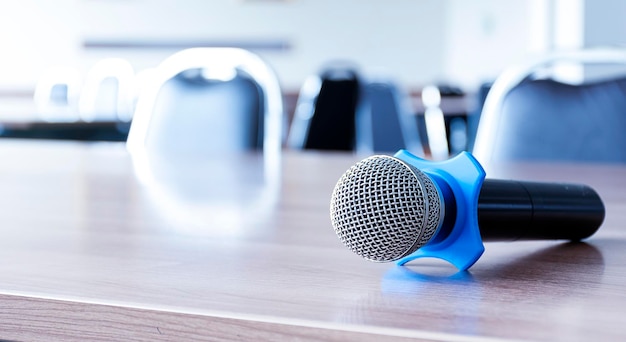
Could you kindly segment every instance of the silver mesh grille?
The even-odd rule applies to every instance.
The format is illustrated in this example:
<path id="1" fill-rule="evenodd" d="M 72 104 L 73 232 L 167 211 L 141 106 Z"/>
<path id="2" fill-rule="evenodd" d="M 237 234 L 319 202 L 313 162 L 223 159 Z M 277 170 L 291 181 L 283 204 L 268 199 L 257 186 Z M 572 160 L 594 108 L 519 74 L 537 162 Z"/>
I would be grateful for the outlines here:
<path id="1" fill-rule="evenodd" d="M 381 262 L 397 260 L 413 252 L 428 242 L 438 229 L 442 215 L 441 199 L 437 188 L 428 175 L 394 157 L 380 155 L 370 157 L 359 162 L 343 174 L 336 185 L 331 198 L 330 209 L 331 221 L 340 240 L 355 253 L 369 260 Z"/>

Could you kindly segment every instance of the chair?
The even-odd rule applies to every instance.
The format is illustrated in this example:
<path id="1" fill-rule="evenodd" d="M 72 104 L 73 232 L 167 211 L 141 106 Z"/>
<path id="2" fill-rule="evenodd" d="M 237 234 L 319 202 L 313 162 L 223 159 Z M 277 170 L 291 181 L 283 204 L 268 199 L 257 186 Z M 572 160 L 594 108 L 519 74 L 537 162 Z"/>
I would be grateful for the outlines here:
<path id="1" fill-rule="evenodd" d="M 259 150 L 265 153 L 279 154 L 282 146 L 283 107 L 281 90 L 276 76 L 266 63 L 253 53 L 238 48 L 191 48 L 179 52 L 167 58 L 153 71 L 150 84 L 142 90 L 138 99 L 127 143 L 128 150 L 135 155 L 151 151 L 159 154 L 180 155 L 221 155 L 244 150 Z"/>
<path id="2" fill-rule="evenodd" d="M 417 124 L 417 119 L 411 108 L 410 97 L 399 86 L 389 79 L 377 79 L 365 82 L 363 86 L 363 91 L 356 116 L 356 149 L 358 153 L 387 152 L 395 152 L 400 149 L 406 149 L 420 156 L 424 155 Z"/>
<path id="3" fill-rule="evenodd" d="M 281 89 L 274 73 L 264 61 L 251 52 L 236 48 L 191 48 L 176 53 L 167 58 L 148 74 L 149 80 L 139 94 L 127 142 L 137 177 L 145 186 L 158 212 L 166 219 L 179 222 L 173 226 L 190 228 L 194 234 L 237 234 L 252 219 L 271 212 L 268 208 L 276 203 L 280 181 L 280 155 L 282 147 L 283 106 Z M 264 172 L 250 172 L 239 167 L 242 157 L 255 167 L 262 168 Z M 223 187 L 224 179 L 236 179 L 235 186 Z M 214 222 L 219 231 L 206 229 L 206 222 Z M 249 177 L 263 177 L 263 183 Z M 194 165 L 194 169 L 189 171 L 189 165 Z"/>
<path id="4" fill-rule="evenodd" d="M 589 49 L 580 51 L 553 53 L 539 60 L 507 69 L 496 79 L 487 96 L 480 119 L 473 151 L 478 160 L 484 163 L 501 160 L 577 161 L 592 162 L 626 162 L 626 75 L 605 77 L 575 84 L 535 76 L 560 62 L 594 64 L 626 64 L 626 51 L 609 49 Z"/>
<path id="5" fill-rule="evenodd" d="M 118 58 L 106 58 L 99 61 L 91 67 L 87 73 L 79 101 L 79 110 L 82 120 L 89 122 L 92 121 L 118 121 L 127 122 L 131 120 L 134 108 L 134 98 L 136 90 L 135 73 L 131 64 L 124 59 Z"/>
<path id="6" fill-rule="evenodd" d="M 288 138 L 288 147 L 296 149 L 337 150 L 352 151 L 355 147 L 355 115 L 360 93 L 360 77 L 355 67 L 340 64 L 324 67 L 321 72 L 306 79 L 300 91 Z"/>
<path id="7" fill-rule="evenodd" d="M 82 83 L 82 78 L 80 73 L 77 68 L 65 66 L 58 66 L 46 69 L 39 78 L 36 85 L 33 98 L 39 118 L 44 121 L 53 122 L 71 122 L 80 120 L 78 112 L 78 100 L 80 95 Z"/>
<path id="8" fill-rule="evenodd" d="M 416 119 L 412 112 L 409 96 L 393 81 L 383 77 L 368 80 L 362 76 L 356 66 L 345 62 L 335 62 L 325 66 L 319 74 L 308 78 L 301 89 L 289 135 L 288 144 L 289 148 L 344 151 L 354 151 L 358 153 L 385 152 L 394 152 L 401 148 L 408 149 L 419 155 L 423 155 Z"/>

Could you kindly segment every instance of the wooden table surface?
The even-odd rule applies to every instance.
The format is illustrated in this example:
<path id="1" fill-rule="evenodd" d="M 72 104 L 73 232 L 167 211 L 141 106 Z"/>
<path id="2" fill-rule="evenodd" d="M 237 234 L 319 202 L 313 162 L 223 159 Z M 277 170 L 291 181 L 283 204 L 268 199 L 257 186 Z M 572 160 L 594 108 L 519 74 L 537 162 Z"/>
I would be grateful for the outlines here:
<path id="1" fill-rule="evenodd" d="M 333 232 L 328 213 L 330 193 L 340 175 L 360 157 L 351 154 L 285 153 L 274 172 L 256 155 L 233 156 L 226 162 L 203 161 L 157 164 L 149 178 L 134 163 L 121 143 L 34 142 L 5 139 L 0 145 L 0 340 L 49 341 L 165 341 L 216 340 L 271 341 L 284 340 L 361 341 L 446 340 L 487 341 L 491 340 L 602 341 L 626 339 L 626 166 L 521 164 L 487 166 L 488 177 L 587 183 L 596 189 L 606 203 L 607 215 L 603 227 L 585 243 L 572 244 L 559 241 L 487 243 L 485 255 L 467 272 L 457 273 L 451 266 L 435 260 L 416 260 L 407 267 L 365 261 L 343 247 Z"/>

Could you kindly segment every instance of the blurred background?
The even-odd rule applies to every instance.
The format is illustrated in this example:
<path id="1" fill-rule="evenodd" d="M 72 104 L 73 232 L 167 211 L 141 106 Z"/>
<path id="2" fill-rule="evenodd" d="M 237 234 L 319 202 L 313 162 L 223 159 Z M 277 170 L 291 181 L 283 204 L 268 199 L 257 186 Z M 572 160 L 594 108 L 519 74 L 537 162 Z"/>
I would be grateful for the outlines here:
<path id="1" fill-rule="evenodd" d="M 511 0 L 507 1 L 487 0 L 463 1 L 459 0 L 152 0 L 25 0 L 0 3 L 1 51 L 0 60 L 0 120 L 9 121 L 31 120 L 41 114 L 33 100 L 44 75 L 52 70 L 65 70 L 64 75 L 71 74 L 80 91 L 91 68 L 103 59 L 118 58 L 128 62 L 141 87 L 140 77 L 176 51 L 197 46 L 244 48 L 258 54 L 276 72 L 284 97 L 285 113 L 290 121 L 293 116 L 297 96 L 307 76 L 317 73 L 325 63 L 335 60 L 351 61 L 366 75 L 383 74 L 392 78 L 412 95 L 416 111 L 420 111 L 421 91 L 426 85 L 437 84 L 444 95 L 462 96 L 454 100 L 447 110 L 466 113 L 475 110 L 477 93 L 482 85 L 493 81 L 505 67 L 551 51 L 599 46 L 622 46 L 626 39 L 626 2 L 618 0 Z"/>

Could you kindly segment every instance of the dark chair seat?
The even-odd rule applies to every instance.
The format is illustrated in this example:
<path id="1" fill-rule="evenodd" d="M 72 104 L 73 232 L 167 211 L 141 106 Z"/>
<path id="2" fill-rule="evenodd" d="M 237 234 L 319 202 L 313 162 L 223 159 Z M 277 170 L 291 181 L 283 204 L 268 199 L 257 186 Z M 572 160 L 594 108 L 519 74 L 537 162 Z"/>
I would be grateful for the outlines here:
<path id="1" fill-rule="evenodd" d="M 211 80 L 201 77 L 200 73 L 190 76 L 184 72 L 162 84 L 154 106 L 152 127 L 145 144 L 162 151 L 172 150 L 187 153 L 209 153 L 213 151 L 229 152 L 241 150 L 261 149 L 263 133 L 263 100 L 261 91 L 255 82 L 248 77 L 241 75 L 227 81 Z"/>
<path id="2" fill-rule="evenodd" d="M 302 149 L 350 151 L 355 149 L 355 115 L 361 90 L 360 80 L 358 74 L 355 70 L 343 68 L 329 68 L 318 75 L 314 75 L 308 78 L 300 91 L 288 142 L 291 148 Z"/>
<path id="3" fill-rule="evenodd" d="M 483 163 L 506 160 L 526 160 L 547 161 L 621 163 L 626 162 L 626 77 L 618 67 L 626 65 L 626 49 L 594 49 L 551 53 L 538 60 L 509 67 L 495 80 L 488 93 L 481 114 L 473 150 L 474 155 Z M 556 81 L 566 75 L 560 75 L 557 67 L 563 62 L 579 66 L 581 72 L 571 74 L 567 83 Z"/>
<path id="4" fill-rule="evenodd" d="M 395 152 L 401 149 L 406 149 L 420 156 L 424 155 L 417 124 L 417 118 L 412 111 L 407 93 L 402 92 L 396 84 L 388 80 L 377 80 L 368 82 L 363 87 L 363 93 L 357 114 L 357 129 L 356 133 L 357 149 L 365 153 L 378 152 Z"/>
<path id="5" fill-rule="evenodd" d="M 534 160 L 608 162 L 626 162 L 626 78 L 599 82 L 577 86 L 566 84 L 551 80 L 536 80 L 526 81 L 510 91 L 503 103 L 502 110 L 503 119 L 498 129 L 493 148 L 493 158 L 500 160 Z"/>

